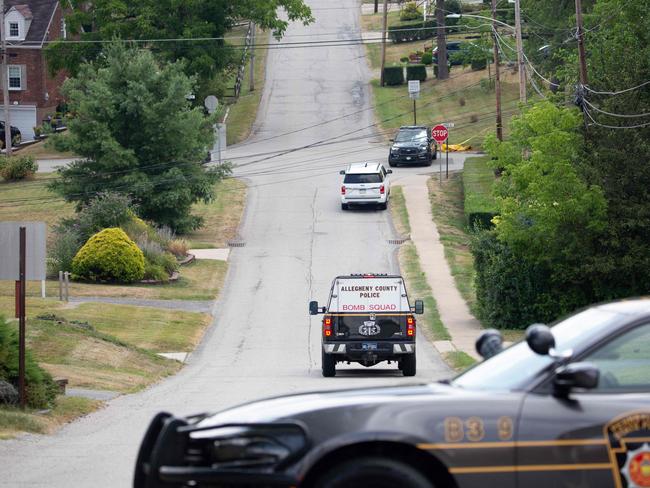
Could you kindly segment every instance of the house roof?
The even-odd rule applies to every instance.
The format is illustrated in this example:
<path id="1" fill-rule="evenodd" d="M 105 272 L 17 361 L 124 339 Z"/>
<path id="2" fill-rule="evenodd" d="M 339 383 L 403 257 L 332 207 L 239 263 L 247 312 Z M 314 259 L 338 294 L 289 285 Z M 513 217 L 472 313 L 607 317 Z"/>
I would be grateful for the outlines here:
<path id="1" fill-rule="evenodd" d="M 27 19 L 31 18 L 31 23 L 25 41 L 11 42 L 8 41 L 8 45 L 21 45 L 30 44 L 40 46 L 46 36 L 48 28 L 54 12 L 60 0 L 5 0 L 5 14 L 13 7 L 17 10 Z"/>

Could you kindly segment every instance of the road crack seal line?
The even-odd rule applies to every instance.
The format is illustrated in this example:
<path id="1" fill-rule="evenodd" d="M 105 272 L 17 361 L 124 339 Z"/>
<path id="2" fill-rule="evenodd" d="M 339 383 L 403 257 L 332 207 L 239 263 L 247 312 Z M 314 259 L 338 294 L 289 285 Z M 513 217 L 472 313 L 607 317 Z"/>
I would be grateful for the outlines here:
<path id="1" fill-rule="evenodd" d="M 308 286 L 309 296 L 311 300 L 313 289 L 313 254 L 316 234 L 315 230 L 316 226 L 316 206 L 315 204 L 318 192 L 318 187 L 316 187 L 314 193 L 311 204 L 312 216 L 312 224 L 310 240 L 310 245 L 308 269 Z M 312 316 L 309 314 L 308 335 L 308 350 L 309 370 L 309 374 L 311 374 L 313 363 L 311 351 Z"/>

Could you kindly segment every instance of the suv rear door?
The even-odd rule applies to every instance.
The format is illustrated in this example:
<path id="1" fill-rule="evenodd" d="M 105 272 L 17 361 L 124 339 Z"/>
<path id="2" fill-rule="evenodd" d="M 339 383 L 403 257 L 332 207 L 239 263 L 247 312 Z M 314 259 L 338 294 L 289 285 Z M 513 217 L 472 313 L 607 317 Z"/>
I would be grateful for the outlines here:
<path id="1" fill-rule="evenodd" d="M 382 186 L 384 178 L 380 171 L 379 173 L 347 173 L 344 179 L 344 183 L 346 190 L 346 197 L 350 199 L 380 198 L 380 187 Z"/>

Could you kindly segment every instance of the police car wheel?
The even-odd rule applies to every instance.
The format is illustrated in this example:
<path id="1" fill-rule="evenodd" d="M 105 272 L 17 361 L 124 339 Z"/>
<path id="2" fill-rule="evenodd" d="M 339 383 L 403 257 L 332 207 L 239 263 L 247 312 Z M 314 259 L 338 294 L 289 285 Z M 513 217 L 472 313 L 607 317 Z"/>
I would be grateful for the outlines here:
<path id="1" fill-rule="evenodd" d="M 404 376 L 416 376 L 416 356 L 414 352 L 413 354 L 409 354 L 405 355 L 400 364 L 402 372 Z"/>
<path id="2" fill-rule="evenodd" d="M 325 377 L 334 377 L 336 372 L 335 369 L 336 361 L 333 356 L 322 351 L 322 375 Z"/>
<path id="3" fill-rule="evenodd" d="M 342 203 L 341 205 L 341 209 L 345 211 L 346 210 L 348 210 L 349 206 L 348 204 Z"/>
<path id="4" fill-rule="evenodd" d="M 362 487 L 385 488 L 433 488 L 433 486 L 421 472 L 405 463 L 381 457 L 368 457 L 349 461 L 341 465 L 335 466 L 316 481 L 313 488 L 355 488 Z"/>

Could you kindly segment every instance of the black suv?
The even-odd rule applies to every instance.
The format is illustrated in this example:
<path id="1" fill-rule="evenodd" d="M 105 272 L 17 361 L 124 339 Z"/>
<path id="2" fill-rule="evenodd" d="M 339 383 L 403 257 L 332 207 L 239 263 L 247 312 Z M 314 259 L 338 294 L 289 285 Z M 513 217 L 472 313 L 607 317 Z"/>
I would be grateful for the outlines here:
<path id="1" fill-rule="evenodd" d="M 436 144 L 430 136 L 430 129 L 425 126 L 404 126 L 399 129 L 395 139 L 391 139 L 392 144 L 390 149 L 388 161 L 390 166 L 397 166 L 400 164 L 420 164 L 431 165 L 433 159 L 436 159 L 436 154 L 437 148 Z"/>
<path id="2" fill-rule="evenodd" d="M 21 132 L 17 127 L 11 126 L 11 134 L 12 146 L 18 146 L 21 142 Z M 5 126 L 4 121 L 0 121 L 0 149 L 4 149 L 5 143 Z"/>

